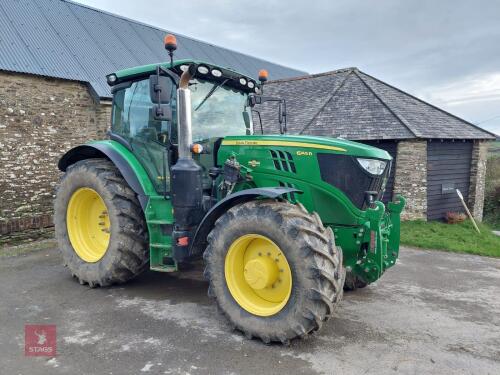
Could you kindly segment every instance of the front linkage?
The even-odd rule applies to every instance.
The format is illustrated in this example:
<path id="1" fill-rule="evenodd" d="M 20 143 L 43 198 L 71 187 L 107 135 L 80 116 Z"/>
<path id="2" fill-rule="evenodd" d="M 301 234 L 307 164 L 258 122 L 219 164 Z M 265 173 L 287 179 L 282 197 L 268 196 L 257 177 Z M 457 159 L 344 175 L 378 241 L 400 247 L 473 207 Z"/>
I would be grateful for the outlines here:
<path id="1" fill-rule="evenodd" d="M 393 266 L 398 258 L 399 252 L 400 224 L 400 215 L 406 203 L 406 199 L 402 195 L 397 195 L 395 201 L 387 203 L 387 209 L 381 201 L 374 202 L 373 207 L 368 208 L 366 212 L 366 216 L 368 220 L 364 225 L 363 236 L 362 243 L 368 243 L 368 248 L 365 255 L 357 261 L 353 271 L 356 276 L 368 283 L 370 283 L 380 278 L 386 269 Z"/>

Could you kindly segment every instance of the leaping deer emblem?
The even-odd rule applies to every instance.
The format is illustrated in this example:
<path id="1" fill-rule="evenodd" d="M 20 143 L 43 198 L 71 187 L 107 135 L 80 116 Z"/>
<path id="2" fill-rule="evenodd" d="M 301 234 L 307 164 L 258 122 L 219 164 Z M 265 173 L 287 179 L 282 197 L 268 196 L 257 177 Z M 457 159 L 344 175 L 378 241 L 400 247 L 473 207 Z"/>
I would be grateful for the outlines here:
<path id="1" fill-rule="evenodd" d="M 38 337 L 38 341 L 37 344 L 40 345 L 44 345 L 47 341 L 46 333 L 43 329 L 40 334 L 36 331 L 34 332 L 37 337 Z"/>

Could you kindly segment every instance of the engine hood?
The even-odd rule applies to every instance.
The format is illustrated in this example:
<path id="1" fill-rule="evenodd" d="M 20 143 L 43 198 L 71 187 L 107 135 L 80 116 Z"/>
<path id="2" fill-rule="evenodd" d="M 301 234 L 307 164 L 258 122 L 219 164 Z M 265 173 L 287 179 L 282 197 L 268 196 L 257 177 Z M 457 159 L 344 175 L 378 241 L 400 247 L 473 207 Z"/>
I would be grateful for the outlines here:
<path id="1" fill-rule="evenodd" d="M 392 157 L 384 150 L 375 147 L 352 141 L 336 138 L 308 136 L 286 135 L 256 135 L 250 136 L 228 136 L 224 138 L 222 145 L 227 146 L 269 146 L 292 147 L 298 150 L 296 152 L 320 152 L 335 153 L 359 157 L 383 159 L 384 160 L 392 160 Z"/>

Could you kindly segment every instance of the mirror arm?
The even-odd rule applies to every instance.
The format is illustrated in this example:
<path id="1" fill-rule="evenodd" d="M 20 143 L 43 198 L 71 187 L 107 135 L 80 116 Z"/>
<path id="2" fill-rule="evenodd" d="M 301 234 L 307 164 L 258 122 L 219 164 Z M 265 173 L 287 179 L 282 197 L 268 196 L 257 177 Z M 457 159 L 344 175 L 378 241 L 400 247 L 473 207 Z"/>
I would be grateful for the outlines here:
<path id="1" fill-rule="evenodd" d="M 254 109 L 256 104 L 261 104 L 265 102 L 279 102 L 279 110 L 281 114 L 279 116 L 282 121 L 280 123 L 280 134 L 286 134 L 287 130 L 287 116 L 286 103 L 285 99 L 275 97 L 256 95 L 249 97 L 249 101 L 248 105 L 252 108 L 252 112 L 256 112 L 258 114 L 261 128 L 261 133 L 264 134 L 263 131 L 262 123 L 261 119 L 260 112 Z M 284 124 L 282 125 L 283 120 L 284 120 Z"/>
<path id="2" fill-rule="evenodd" d="M 287 117 L 286 100 L 284 99 L 282 99 L 283 106 L 283 110 L 282 117 L 284 117 L 284 134 L 288 133 L 287 132 Z"/>
<path id="3" fill-rule="evenodd" d="M 164 68 L 159 65 L 158 64 L 157 71 L 157 75 L 160 76 L 162 72 L 163 73 L 168 76 L 173 80 L 177 88 L 179 85 L 179 83 L 180 77 L 176 74 L 169 70 Z"/>
<path id="4" fill-rule="evenodd" d="M 252 109 L 252 113 L 253 112 L 257 113 L 259 120 L 259 122 L 262 136 L 264 134 L 263 129 L 263 128 L 260 112 L 258 110 Z"/>
<path id="5" fill-rule="evenodd" d="M 157 70 L 157 74 L 158 80 L 157 78 L 158 83 L 156 85 L 155 83 L 154 91 L 157 92 L 157 98 L 158 106 L 156 106 L 155 111 L 155 115 L 158 115 L 158 110 L 160 109 L 161 111 L 161 107 L 159 106 L 161 103 L 161 91 L 159 83 L 160 71 L 160 67 L 158 64 Z"/>

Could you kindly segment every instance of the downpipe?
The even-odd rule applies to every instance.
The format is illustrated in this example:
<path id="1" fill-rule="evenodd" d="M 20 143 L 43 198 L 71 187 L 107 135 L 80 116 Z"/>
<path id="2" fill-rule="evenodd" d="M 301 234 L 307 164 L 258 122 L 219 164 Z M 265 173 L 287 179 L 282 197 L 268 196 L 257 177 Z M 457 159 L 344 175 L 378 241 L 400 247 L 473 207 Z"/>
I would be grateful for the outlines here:
<path id="1" fill-rule="evenodd" d="M 192 159 L 192 127 L 191 104 L 191 93 L 189 89 L 189 81 L 195 76 L 196 65 L 192 64 L 181 76 L 177 93 L 177 101 L 178 161 L 171 169 L 171 183 L 174 226 L 172 233 L 172 257 L 176 263 L 182 262 L 188 255 L 188 250 L 196 229 L 203 217 L 202 168 Z"/>

